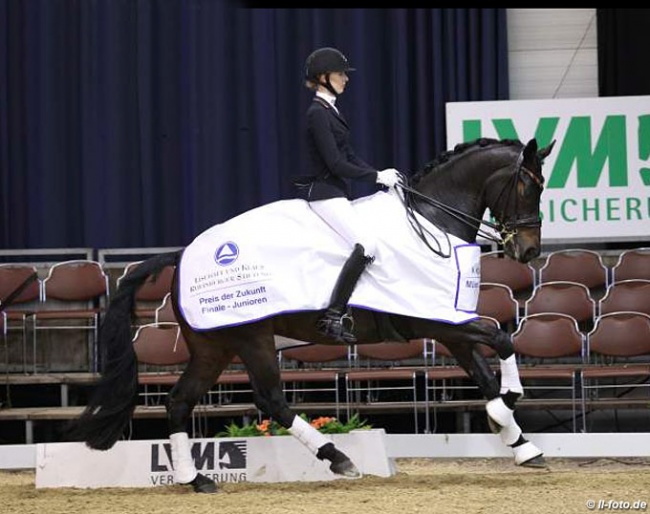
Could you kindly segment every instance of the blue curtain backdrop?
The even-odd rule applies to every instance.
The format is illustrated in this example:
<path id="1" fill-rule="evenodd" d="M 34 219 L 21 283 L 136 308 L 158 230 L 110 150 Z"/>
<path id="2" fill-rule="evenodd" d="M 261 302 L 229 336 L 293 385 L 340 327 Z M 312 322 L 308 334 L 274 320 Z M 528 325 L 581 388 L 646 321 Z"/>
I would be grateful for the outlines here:
<path id="1" fill-rule="evenodd" d="M 598 71 L 599 96 L 613 96 L 646 95 L 650 94 L 650 68 L 648 64 L 648 50 L 650 46 L 650 9 L 642 9 L 596 9 L 597 19 Z"/>
<path id="2" fill-rule="evenodd" d="M 445 102 L 508 99 L 506 9 L 262 9 L 226 0 L 0 0 L 0 244 L 5 248 L 140 247 L 185 245 L 207 227 L 265 203 L 292 197 L 291 177 L 301 173 L 303 116 L 311 97 L 302 80 L 304 59 L 315 47 L 335 46 L 346 54 L 356 70 L 339 104 L 350 122 L 356 151 L 371 164 L 412 172 L 446 148 Z M 362 188 L 357 195 L 373 192 Z"/>

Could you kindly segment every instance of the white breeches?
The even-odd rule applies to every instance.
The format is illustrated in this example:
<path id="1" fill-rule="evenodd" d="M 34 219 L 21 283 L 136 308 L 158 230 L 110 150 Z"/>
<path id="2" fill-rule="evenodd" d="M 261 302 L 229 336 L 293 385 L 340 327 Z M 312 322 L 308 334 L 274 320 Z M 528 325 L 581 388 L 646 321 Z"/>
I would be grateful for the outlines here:
<path id="1" fill-rule="evenodd" d="M 309 202 L 310 208 L 352 247 L 359 242 L 364 248 L 364 254 L 368 257 L 373 257 L 376 249 L 375 235 L 373 229 L 366 224 L 356 213 L 349 200 L 343 197 Z"/>

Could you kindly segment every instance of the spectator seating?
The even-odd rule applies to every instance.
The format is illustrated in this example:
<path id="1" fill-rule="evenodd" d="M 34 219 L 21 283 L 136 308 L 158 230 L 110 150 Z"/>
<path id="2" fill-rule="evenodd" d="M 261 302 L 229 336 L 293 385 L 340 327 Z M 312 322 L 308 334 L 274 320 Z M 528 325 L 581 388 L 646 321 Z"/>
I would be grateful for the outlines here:
<path id="1" fill-rule="evenodd" d="M 612 267 L 611 274 L 611 281 L 614 282 L 631 279 L 643 279 L 650 280 L 650 247 L 640 247 L 642 248 L 631 249 L 623 251 L 619 256 L 616 264 Z"/>
<path id="2" fill-rule="evenodd" d="M 581 283 L 588 288 L 592 297 L 596 300 L 602 297 L 609 282 L 607 268 L 604 264 L 601 256 L 597 251 L 582 249 L 567 249 L 550 252 L 539 270 L 538 284 L 556 281 L 569 281 Z"/>
<path id="3" fill-rule="evenodd" d="M 296 408 L 300 409 L 300 404 L 310 399 L 317 402 L 335 401 L 335 416 L 340 419 L 340 400 L 341 378 L 350 368 L 350 347 L 343 345 L 309 344 L 311 345 L 297 346 L 285 349 L 280 352 L 281 374 L 281 381 L 289 402 Z"/>
<path id="4" fill-rule="evenodd" d="M 622 311 L 635 311 L 650 314 L 650 280 L 640 279 L 627 279 L 614 282 L 609 286 L 605 295 L 599 302 L 598 307 L 598 314 L 601 315 L 613 312 Z"/>
<path id="5" fill-rule="evenodd" d="M 581 330 L 588 331 L 593 327 L 593 323 L 596 312 L 596 303 L 591 297 L 589 289 L 583 284 L 576 282 L 559 280 L 550 282 L 541 282 L 534 290 L 531 296 L 525 303 L 525 316 L 536 314 L 553 312 L 567 314 L 573 317 L 578 323 Z"/>
<path id="6" fill-rule="evenodd" d="M 519 364 L 520 377 L 528 397 L 537 397 L 551 406 L 565 401 L 569 396 L 572 413 L 573 432 L 577 427 L 577 412 L 578 406 L 577 397 L 579 372 L 586 359 L 586 340 L 584 335 L 579 329 L 577 321 L 569 315 L 560 313 L 537 313 L 525 316 L 521 321 L 518 329 L 511 337 Z M 554 397 L 549 397 L 547 392 L 555 393 Z M 544 392 L 544 396 L 539 396 L 540 391 Z"/>
<path id="7" fill-rule="evenodd" d="M 40 333 L 64 330 L 68 331 L 73 330 L 87 332 L 88 362 L 87 371 L 94 372 L 98 371 L 98 354 L 97 350 L 98 332 L 101 313 L 109 302 L 109 285 L 108 278 L 100 263 L 92 260 L 79 259 L 56 263 L 50 267 L 47 275 L 41 282 L 41 300 L 37 309 L 27 315 L 27 321 L 32 331 L 33 353 L 33 371 L 38 372 L 37 352 Z"/>
<path id="8" fill-rule="evenodd" d="M 352 359 L 357 368 L 349 371 L 345 374 L 347 413 L 349 419 L 354 409 L 354 405 L 362 402 L 379 406 L 386 410 L 393 406 L 397 406 L 407 404 L 412 406 L 415 433 L 419 432 L 418 421 L 418 397 L 417 376 L 424 373 L 426 360 L 426 340 L 418 339 L 404 343 L 392 342 L 355 345 Z"/>
<path id="9" fill-rule="evenodd" d="M 150 276 L 136 292 L 135 297 L 136 304 L 134 316 L 136 326 L 153 322 L 155 319 L 155 313 L 156 309 L 171 290 L 172 283 L 175 267 L 170 265 L 163 268 L 157 276 Z M 121 276 L 117 278 L 116 285 L 119 288 L 120 283 L 127 274 L 138 266 L 142 261 L 137 261 L 127 264 Z"/>
<path id="10" fill-rule="evenodd" d="M 494 251 L 481 254 L 480 260 L 481 266 L 481 282 L 497 283 L 507 285 L 512 291 L 521 308 L 525 300 L 530 294 L 536 283 L 535 278 L 535 270 L 532 266 L 518 262 L 505 256 L 504 251 Z"/>
<path id="11" fill-rule="evenodd" d="M 40 284 L 38 280 L 38 273 L 35 266 L 24 264 L 0 264 L 0 307 L 6 316 L 5 328 L 8 334 L 12 331 L 20 331 L 20 336 L 22 359 L 22 371 L 27 373 L 27 345 L 28 341 L 26 316 L 32 312 L 40 299 Z M 9 366 L 9 347 L 7 347 L 7 366 Z"/>
<path id="12" fill-rule="evenodd" d="M 162 404 L 161 397 L 166 394 L 168 389 L 175 384 L 180 375 L 179 365 L 185 364 L 189 359 L 189 352 L 179 327 L 177 323 L 169 322 L 161 322 L 142 325 L 138 327 L 133 338 L 133 345 L 139 364 L 139 382 L 144 388 L 143 396 L 145 405 L 154 404 Z M 158 402 L 151 403 L 152 396 L 158 398 Z M 176 367 L 173 373 L 171 367 Z"/>
<path id="13" fill-rule="evenodd" d="M 592 331 L 588 334 L 587 339 L 590 365 L 582 369 L 582 375 L 583 431 L 587 432 L 587 421 L 588 407 L 603 409 L 608 408 L 615 409 L 635 406 L 647 409 L 650 404 L 650 337 L 650 315 L 638 312 L 621 311 L 607 313 L 598 317 Z"/>
<path id="14" fill-rule="evenodd" d="M 481 282 L 477 306 L 477 313 L 482 316 L 490 317 L 496 319 L 499 323 L 500 328 L 510 333 L 514 331 L 518 325 L 519 321 L 519 304 L 515 299 L 512 291 L 508 285 L 488 282 Z"/>

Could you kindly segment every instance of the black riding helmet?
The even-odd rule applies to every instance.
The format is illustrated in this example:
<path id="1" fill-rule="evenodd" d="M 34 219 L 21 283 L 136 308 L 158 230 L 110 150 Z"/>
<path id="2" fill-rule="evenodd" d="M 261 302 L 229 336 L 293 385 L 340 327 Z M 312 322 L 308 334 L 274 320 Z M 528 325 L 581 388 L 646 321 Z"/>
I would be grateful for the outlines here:
<path id="1" fill-rule="evenodd" d="M 339 50 L 329 47 L 325 47 L 316 50 L 309 55 L 305 64 L 305 79 L 312 81 L 317 82 L 319 74 L 326 74 L 326 82 L 325 87 L 337 97 L 337 93 L 331 85 L 329 78 L 329 73 L 336 72 L 344 72 L 355 71 L 355 68 L 350 67 L 348 60 Z"/>

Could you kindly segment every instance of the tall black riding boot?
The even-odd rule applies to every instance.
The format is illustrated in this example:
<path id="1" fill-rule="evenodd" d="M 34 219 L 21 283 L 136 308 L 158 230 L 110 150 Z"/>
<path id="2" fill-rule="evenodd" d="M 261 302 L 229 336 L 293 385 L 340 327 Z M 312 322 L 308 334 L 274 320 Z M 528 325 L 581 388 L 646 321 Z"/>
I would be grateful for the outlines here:
<path id="1" fill-rule="evenodd" d="M 364 247 L 360 244 L 356 244 L 353 251 L 344 264 L 336 283 L 330 300 L 330 304 L 323 318 L 318 321 L 317 328 L 320 333 L 334 338 L 336 341 L 344 343 L 352 343 L 356 342 L 355 336 L 349 331 L 347 331 L 344 325 L 344 320 L 348 320 L 351 330 L 353 323 L 351 317 L 346 314 L 347 308 L 347 304 L 358 281 L 365 268 L 374 258 L 364 256 Z"/>

